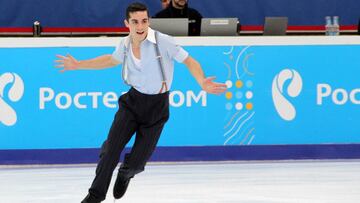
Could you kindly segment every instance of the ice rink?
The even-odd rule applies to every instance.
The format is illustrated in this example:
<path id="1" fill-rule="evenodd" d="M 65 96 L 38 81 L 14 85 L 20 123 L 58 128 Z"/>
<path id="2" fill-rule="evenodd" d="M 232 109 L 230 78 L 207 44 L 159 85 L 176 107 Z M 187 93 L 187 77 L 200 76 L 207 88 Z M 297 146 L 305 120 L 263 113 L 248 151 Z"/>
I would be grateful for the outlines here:
<path id="1" fill-rule="evenodd" d="M 136 176 L 130 183 L 128 190 L 123 199 L 117 200 L 116 202 L 151 203 L 291 203 L 355 203 L 360 201 L 360 160 L 344 160 L 332 161 L 328 160 L 316 161 L 306 160 L 308 161 L 278 161 L 224 162 L 190 163 L 150 163 L 144 172 Z M 73 203 L 80 202 L 86 194 L 94 176 L 95 165 L 73 165 L 69 166 L 0 166 L 0 203 Z M 112 195 L 113 181 L 110 186 L 107 198 L 104 202 L 110 203 L 114 202 Z M 114 173 L 113 180 L 114 182 L 116 173 Z"/>

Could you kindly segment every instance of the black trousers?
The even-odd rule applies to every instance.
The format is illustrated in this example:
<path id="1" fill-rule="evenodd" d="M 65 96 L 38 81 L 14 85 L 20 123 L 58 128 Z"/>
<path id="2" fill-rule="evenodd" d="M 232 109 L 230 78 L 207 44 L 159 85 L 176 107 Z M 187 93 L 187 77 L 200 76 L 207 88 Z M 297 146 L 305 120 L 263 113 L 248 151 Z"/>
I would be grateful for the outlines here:
<path id="1" fill-rule="evenodd" d="M 126 154 L 124 160 L 119 169 L 119 174 L 129 178 L 134 176 L 134 175 L 143 171 L 146 164 L 154 150 L 158 141 L 164 125 L 169 117 L 169 92 L 153 95 L 143 94 L 132 87 L 128 92 L 120 97 L 118 101 L 119 107 L 114 119 L 106 141 L 103 143 L 100 154 L 100 159 L 97 166 L 95 178 L 89 190 L 90 194 L 100 199 L 105 199 L 106 195 L 111 179 L 113 172 L 119 162 L 120 154 L 135 132 L 136 134 L 135 142 L 130 153 Z"/>

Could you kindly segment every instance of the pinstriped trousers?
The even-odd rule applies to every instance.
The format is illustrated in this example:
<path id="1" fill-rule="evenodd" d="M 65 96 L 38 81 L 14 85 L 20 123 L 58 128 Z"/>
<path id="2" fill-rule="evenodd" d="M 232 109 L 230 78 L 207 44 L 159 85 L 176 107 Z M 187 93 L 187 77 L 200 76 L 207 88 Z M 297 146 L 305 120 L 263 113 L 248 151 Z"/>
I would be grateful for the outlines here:
<path id="1" fill-rule="evenodd" d="M 96 175 L 89 190 L 90 194 L 100 199 L 105 199 L 113 172 L 119 161 L 120 155 L 126 145 L 134 134 L 136 133 L 135 141 L 130 153 L 126 154 L 124 160 L 119 169 L 120 174 L 128 178 L 133 177 L 134 175 L 143 171 L 146 164 L 154 150 L 158 141 L 163 128 L 169 117 L 169 92 L 153 95 L 144 94 L 132 88 L 118 99 L 119 107 L 114 119 L 107 138 L 101 147 L 100 158 L 96 170 Z"/>

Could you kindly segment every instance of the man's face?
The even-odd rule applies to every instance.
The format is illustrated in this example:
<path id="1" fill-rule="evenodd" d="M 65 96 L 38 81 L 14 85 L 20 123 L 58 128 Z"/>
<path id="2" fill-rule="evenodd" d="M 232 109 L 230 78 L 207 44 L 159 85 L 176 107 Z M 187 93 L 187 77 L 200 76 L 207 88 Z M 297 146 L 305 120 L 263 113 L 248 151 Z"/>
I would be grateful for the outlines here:
<path id="1" fill-rule="evenodd" d="M 148 32 L 149 24 L 149 19 L 147 11 L 136 11 L 138 12 L 133 12 L 129 14 L 130 16 L 129 21 L 125 20 L 125 24 L 127 28 L 129 28 L 130 33 L 129 33 L 133 40 L 138 41 L 143 41 L 146 37 Z"/>
<path id="2" fill-rule="evenodd" d="M 187 0 L 173 0 L 173 5 L 175 8 L 179 8 L 180 9 L 184 8 L 187 2 Z"/>

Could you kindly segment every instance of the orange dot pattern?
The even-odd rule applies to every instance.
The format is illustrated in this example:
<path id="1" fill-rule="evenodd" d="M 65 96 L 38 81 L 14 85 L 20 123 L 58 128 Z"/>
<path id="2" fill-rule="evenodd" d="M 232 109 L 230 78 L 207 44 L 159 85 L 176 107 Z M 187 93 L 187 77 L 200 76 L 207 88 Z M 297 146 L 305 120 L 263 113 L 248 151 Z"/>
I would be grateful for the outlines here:
<path id="1" fill-rule="evenodd" d="M 230 100 L 233 96 L 232 92 L 226 92 L 225 95 L 226 98 Z"/>
<path id="2" fill-rule="evenodd" d="M 252 110 L 253 108 L 253 104 L 251 102 L 247 102 L 249 103 L 246 103 L 245 108 L 248 110 Z"/>
<path id="3" fill-rule="evenodd" d="M 241 80 L 236 80 L 235 83 L 235 87 L 239 89 L 243 87 L 244 86 L 244 82 Z M 227 100 L 231 100 L 233 97 L 234 96 L 232 92 L 230 91 L 229 91 L 225 93 L 225 97 Z M 254 107 L 252 102 L 247 102 L 245 105 L 245 109 L 249 110 L 253 110 Z"/>
<path id="4" fill-rule="evenodd" d="M 243 82 L 241 80 L 237 80 L 235 84 L 236 87 L 239 88 L 243 87 Z"/>

